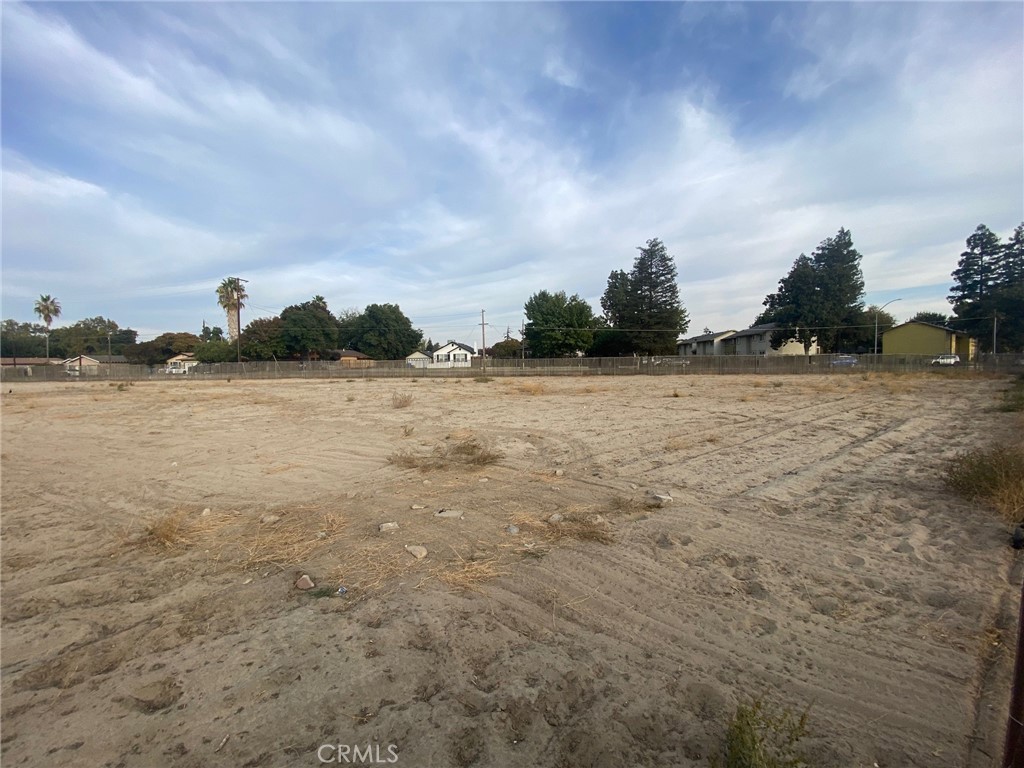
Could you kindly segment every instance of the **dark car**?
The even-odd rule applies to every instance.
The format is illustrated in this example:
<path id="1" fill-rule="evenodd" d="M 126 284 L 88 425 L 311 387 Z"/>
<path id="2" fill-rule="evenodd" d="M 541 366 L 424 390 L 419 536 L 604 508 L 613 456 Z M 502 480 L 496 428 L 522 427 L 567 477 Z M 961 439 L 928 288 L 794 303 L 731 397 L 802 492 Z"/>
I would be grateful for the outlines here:
<path id="1" fill-rule="evenodd" d="M 858 365 L 858 361 L 856 357 L 851 355 L 841 355 L 830 360 L 830 367 L 850 367 Z"/>

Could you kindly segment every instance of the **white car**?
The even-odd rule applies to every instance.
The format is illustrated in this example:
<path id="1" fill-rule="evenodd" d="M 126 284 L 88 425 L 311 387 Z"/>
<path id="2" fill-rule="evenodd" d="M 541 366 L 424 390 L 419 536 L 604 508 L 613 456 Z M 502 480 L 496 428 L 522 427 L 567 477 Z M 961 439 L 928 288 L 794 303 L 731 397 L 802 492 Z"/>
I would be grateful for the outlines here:
<path id="1" fill-rule="evenodd" d="M 931 361 L 931 365 L 936 366 L 953 366 L 960 365 L 960 359 L 958 355 L 954 354 L 944 354 L 946 355 L 941 355 Z"/>

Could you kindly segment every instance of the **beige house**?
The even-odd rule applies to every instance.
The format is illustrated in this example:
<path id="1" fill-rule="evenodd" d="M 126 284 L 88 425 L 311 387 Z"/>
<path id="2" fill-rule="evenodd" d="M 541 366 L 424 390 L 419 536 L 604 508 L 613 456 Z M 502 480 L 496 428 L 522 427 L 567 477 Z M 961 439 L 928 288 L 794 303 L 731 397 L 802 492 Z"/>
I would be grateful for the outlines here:
<path id="1" fill-rule="evenodd" d="M 166 361 L 166 365 L 164 372 L 170 374 L 187 374 L 191 368 L 199 363 L 194 357 L 194 353 L 181 353 L 170 358 Z"/>

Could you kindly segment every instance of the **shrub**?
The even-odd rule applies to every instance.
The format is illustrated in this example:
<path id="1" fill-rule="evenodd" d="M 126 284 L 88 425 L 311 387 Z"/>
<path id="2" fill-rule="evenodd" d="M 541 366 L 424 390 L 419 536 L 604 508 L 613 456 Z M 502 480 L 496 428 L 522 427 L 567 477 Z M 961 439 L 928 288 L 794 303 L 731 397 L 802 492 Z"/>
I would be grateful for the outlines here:
<path id="1" fill-rule="evenodd" d="M 393 393 L 391 401 L 392 407 L 398 409 L 408 407 L 413 403 L 414 399 L 412 395 L 408 393 L 399 393 Z"/>
<path id="2" fill-rule="evenodd" d="M 726 768 L 801 768 L 807 765 L 800 755 L 796 746 L 806 733 L 807 710 L 797 718 L 788 708 L 777 713 L 769 712 L 762 699 L 755 699 L 749 704 L 739 704 L 727 730 L 723 765 L 714 759 L 711 765 Z"/>
<path id="3" fill-rule="evenodd" d="M 998 405 L 996 409 L 1001 412 L 1019 412 L 1024 411 L 1024 376 L 1019 376 L 1010 388 L 1003 393 L 1003 401 Z"/>
<path id="4" fill-rule="evenodd" d="M 999 443 L 985 449 L 976 449 L 961 454 L 951 460 L 947 468 L 946 483 L 955 492 L 967 499 L 983 501 L 992 505 L 1007 522 L 1019 522 L 1024 514 L 1024 443 Z"/>

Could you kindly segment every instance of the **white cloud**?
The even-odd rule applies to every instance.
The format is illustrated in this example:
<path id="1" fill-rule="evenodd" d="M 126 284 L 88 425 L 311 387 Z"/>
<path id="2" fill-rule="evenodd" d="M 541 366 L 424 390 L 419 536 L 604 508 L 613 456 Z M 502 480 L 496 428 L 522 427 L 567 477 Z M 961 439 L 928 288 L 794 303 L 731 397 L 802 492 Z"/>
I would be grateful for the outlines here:
<path id="1" fill-rule="evenodd" d="M 784 136 L 737 130 L 732 94 L 714 82 L 690 82 L 686 88 L 583 79 L 605 65 L 582 57 L 571 26 L 555 6 L 410 6 L 407 17 L 392 6 L 322 6 L 312 22 L 282 6 L 154 7 L 145 45 L 120 46 L 83 35 L 45 6 L 5 6 L 4 77 L 31 84 L 66 115 L 46 142 L 4 136 L 4 297 L 25 300 L 43 291 L 67 298 L 85 288 L 102 298 L 81 313 L 114 316 L 119 322 L 197 326 L 188 317 L 217 312 L 211 289 L 225 273 L 247 276 L 257 304 L 276 309 L 323 293 L 333 308 L 394 301 L 435 338 L 461 333 L 481 307 L 495 323 L 517 325 L 523 301 L 540 288 L 579 293 L 596 304 L 611 269 L 629 268 L 638 245 L 659 236 L 678 258 L 682 293 L 696 328 L 739 327 L 750 323 L 797 255 L 844 226 L 853 231 L 871 293 L 946 283 L 964 239 L 981 220 L 1003 232 L 1022 218 L 1021 35 L 1005 31 L 980 48 L 984 24 L 969 21 L 963 40 L 956 35 L 967 12 L 949 6 L 828 6 L 792 13 L 771 39 L 798 40 L 804 57 L 778 82 L 777 106 L 801 116 Z M 569 90 L 556 105 L 537 97 L 553 81 Z M 713 34 L 716 13 L 698 20 L 701 34 Z"/>

